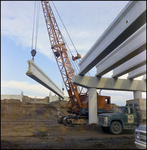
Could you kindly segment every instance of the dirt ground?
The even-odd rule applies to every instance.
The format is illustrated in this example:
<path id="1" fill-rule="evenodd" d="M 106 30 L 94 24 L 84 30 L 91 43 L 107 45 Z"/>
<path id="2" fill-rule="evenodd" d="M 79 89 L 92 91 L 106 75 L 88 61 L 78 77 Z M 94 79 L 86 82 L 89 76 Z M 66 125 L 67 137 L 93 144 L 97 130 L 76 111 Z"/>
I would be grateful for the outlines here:
<path id="1" fill-rule="evenodd" d="M 100 128 L 100 127 L 95 124 L 80 125 L 70 126 L 66 126 L 57 123 L 56 112 L 59 107 L 62 115 L 67 113 L 67 101 L 60 101 L 52 102 L 49 104 L 38 104 L 22 103 L 18 100 L 2 100 L 1 103 L 1 149 L 60 149 L 137 149 L 134 143 L 134 131 L 125 131 L 120 135 L 112 135 L 109 133 L 103 133 Z M 53 109 L 53 119 L 52 121 L 50 113 Z"/>

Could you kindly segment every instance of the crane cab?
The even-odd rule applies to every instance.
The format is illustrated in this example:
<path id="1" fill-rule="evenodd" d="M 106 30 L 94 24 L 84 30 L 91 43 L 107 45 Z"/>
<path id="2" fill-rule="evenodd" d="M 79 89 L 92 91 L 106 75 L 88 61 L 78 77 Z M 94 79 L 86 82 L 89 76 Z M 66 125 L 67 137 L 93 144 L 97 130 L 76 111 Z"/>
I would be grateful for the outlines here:
<path id="1" fill-rule="evenodd" d="M 54 53 L 56 57 L 59 57 L 60 55 L 58 51 L 55 51 Z"/>
<path id="2" fill-rule="evenodd" d="M 73 57 L 75 56 L 72 56 L 72 60 L 74 61 L 81 58 L 81 56 L 78 52 L 77 55 L 78 56 Z"/>

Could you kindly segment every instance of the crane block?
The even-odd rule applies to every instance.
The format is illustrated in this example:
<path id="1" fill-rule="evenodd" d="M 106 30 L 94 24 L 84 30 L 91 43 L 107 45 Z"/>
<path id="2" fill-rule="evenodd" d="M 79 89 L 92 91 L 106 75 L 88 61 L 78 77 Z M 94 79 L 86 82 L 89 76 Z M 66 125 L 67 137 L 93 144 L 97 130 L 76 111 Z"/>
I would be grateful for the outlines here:
<path id="1" fill-rule="evenodd" d="M 81 56 L 78 52 L 77 55 L 78 56 L 73 57 L 75 56 L 72 56 L 72 60 L 74 61 L 81 58 Z"/>

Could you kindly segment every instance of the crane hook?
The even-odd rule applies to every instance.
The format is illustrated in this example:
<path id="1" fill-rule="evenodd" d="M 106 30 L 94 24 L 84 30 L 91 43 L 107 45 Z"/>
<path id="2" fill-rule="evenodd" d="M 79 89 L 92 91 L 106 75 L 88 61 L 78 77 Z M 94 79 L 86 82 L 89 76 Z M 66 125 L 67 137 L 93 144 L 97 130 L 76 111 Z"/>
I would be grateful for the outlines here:
<path id="1" fill-rule="evenodd" d="M 78 53 L 77 52 L 77 56 L 73 57 L 75 56 L 72 56 L 72 60 L 75 61 L 76 59 L 80 59 L 81 57 L 82 56 Z"/>
<path id="2" fill-rule="evenodd" d="M 35 49 L 32 49 L 31 53 L 32 57 L 33 62 L 34 60 L 34 58 L 36 54 L 37 53 Z"/>

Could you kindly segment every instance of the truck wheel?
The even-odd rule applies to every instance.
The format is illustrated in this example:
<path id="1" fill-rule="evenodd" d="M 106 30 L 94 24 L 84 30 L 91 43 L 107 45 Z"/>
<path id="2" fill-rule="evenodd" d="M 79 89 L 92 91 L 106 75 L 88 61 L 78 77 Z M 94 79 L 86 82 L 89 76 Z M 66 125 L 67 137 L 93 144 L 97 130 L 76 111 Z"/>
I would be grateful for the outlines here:
<path id="1" fill-rule="evenodd" d="M 114 121 L 113 123 L 112 121 L 110 128 L 109 129 L 111 133 L 116 135 L 121 133 L 122 131 L 122 126 L 120 122 L 116 121 Z"/>
<path id="2" fill-rule="evenodd" d="M 108 133 L 109 132 L 109 128 L 107 127 L 101 127 L 101 129 L 104 133 Z"/>

